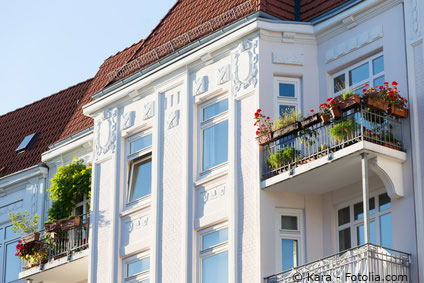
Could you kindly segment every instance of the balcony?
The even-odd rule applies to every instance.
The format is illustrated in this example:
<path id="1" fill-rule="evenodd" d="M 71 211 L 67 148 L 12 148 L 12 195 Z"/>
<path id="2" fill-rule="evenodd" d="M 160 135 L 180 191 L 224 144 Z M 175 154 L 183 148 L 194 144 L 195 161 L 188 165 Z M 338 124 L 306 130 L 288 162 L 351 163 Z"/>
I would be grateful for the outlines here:
<path id="1" fill-rule="evenodd" d="M 261 188 L 270 190 L 301 193 L 324 193 L 361 180 L 362 175 L 360 155 L 365 154 L 370 164 L 372 174 L 378 175 L 383 181 L 390 196 L 399 197 L 403 195 L 403 186 L 400 174 L 402 165 L 406 160 L 406 155 L 403 149 L 402 136 L 402 120 L 391 116 L 386 113 L 373 110 L 359 103 L 358 107 L 345 112 L 341 118 L 324 123 L 320 121 L 312 125 L 304 127 L 294 133 L 285 136 L 263 146 L 262 155 L 262 177 Z M 304 177 L 299 180 L 300 176 Z"/>
<path id="2" fill-rule="evenodd" d="M 365 244 L 307 264 L 297 267 L 269 277 L 265 278 L 265 282 L 269 283 L 284 282 L 309 282 L 313 281 L 324 282 L 378 282 L 382 281 L 399 282 L 409 282 L 409 271 L 410 255 L 399 251 L 385 248 L 371 244 Z"/>
<path id="3" fill-rule="evenodd" d="M 31 265 L 32 266 L 24 265 L 19 275 L 19 280 L 28 280 L 34 283 L 43 282 L 43 283 L 54 282 L 85 282 L 88 278 L 88 252 L 89 230 L 89 214 L 81 215 L 79 225 L 68 230 L 61 230 L 56 232 L 50 233 L 43 231 L 40 232 L 40 240 L 36 243 L 46 251 L 47 255 L 39 262 Z"/>

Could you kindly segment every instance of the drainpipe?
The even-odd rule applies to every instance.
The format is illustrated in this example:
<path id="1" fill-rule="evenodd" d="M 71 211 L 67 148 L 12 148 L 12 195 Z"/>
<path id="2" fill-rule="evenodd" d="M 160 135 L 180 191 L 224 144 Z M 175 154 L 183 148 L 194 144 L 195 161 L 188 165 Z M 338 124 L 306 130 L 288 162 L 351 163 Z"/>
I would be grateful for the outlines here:
<path id="1" fill-rule="evenodd" d="M 368 166 L 367 153 L 362 153 L 361 156 L 362 178 L 363 203 L 364 223 L 364 230 L 365 242 L 366 244 L 370 243 L 370 239 L 369 218 L 369 198 L 368 177 Z"/>
<path id="2" fill-rule="evenodd" d="M 42 201 L 41 210 L 41 220 L 43 220 L 39 223 L 43 223 L 46 221 L 45 216 L 45 199 L 47 186 L 47 182 L 48 178 L 49 168 L 46 164 L 41 162 L 41 163 L 38 164 L 38 166 L 43 175 L 42 176 L 44 180 L 43 181 L 41 191 L 41 197 Z"/>

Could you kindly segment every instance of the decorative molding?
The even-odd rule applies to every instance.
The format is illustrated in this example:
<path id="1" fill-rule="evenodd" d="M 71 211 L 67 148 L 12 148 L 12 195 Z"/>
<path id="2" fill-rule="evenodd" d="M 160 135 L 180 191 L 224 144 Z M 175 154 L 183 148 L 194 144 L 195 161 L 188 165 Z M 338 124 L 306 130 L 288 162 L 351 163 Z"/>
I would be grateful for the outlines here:
<path id="1" fill-rule="evenodd" d="M 168 129 L 174 128 L 174 127 L 178 126 L 179 122 L 180 114 L 180 110 L 178 109 L 171 111 L 168 117 L 167 123 L 168 125 Z"/>
<path id="2" fill-rule="evenodd" d="M 132 126 L 133 126 L 135 117 L 135 111 L 131 111 L 127 112 L 122 115 L 121 128 L 123 130 L 128 128 Z"/>
<path id="3" fill-rule="evenodd" d="M 370 169 L 380 178 L 384 185 L 389 196 L 393 199 L 398 199 L 404 196 L 405 194 L 402 171 L 402 163 L 386 157 L 382 156 L 378 156 L 368 160 Z"/>
<path id="4" fill-rule="evenodd" d="M 282 41 L 285 43 L 294 43 L 295 38 L 296 34 L 297 33 L 291 32 L 283 32 L 283 37 Z"/>
<path id="5" fill-rule="evenodd" d="M 104 111 L 101 118 L 96 122 L 96 157 L 98 160 L 100 156 L 109 153 L 114 153 L 116 149 L 117 135 L 117 131 L 118 109 L 116 108 L 110 109 Z"/>
<path id="6" fill-rule="evenodd" d="M 8 204 L 4 206 L 0 207 L 0 215 L 7 215 L 8 212 L 12 212 L 17 210 L 21 208 L 22 208 L 23 204 L 23 200 L 20 200 L 13 203 L 9 204 Z"/>
<path id="7" fill-rule="evenodd" d="M 342 20 L 342 22 L 347 29 L 351 29 L 356 26 L 357 26 L 357 22 L 356 22 L 354 17 L 351 14 L 350 16 Z"/>
<path id="8" fill-rule="evenodd" d="M 210 201 L 221 197 L 225 195 L 225 185 L 221 185 L 219 186 L 218 186 L 208 190 L 206 190 L 203 192 L 201 192 L 201 196 L 204 204 L 205 204 Z"/>
<path id="9" fill-rule="evenodd" d="M 198 95 L 206 92 L 207 90 L 207 76 L 203 76 L 194 80 L 193 85 L 193 89 L 194 95 Z"/>
<path id="10" fill-rule="evenodd" d="M 146 120 L 152 118 L 154 115 L 154 101 L 151 101 L 144 104 L 143 119 Z"/>
<path id="11" fill-rule="evenodd" d="M 339 58 L 366 45 L 367 45 L 383 37 L 383 29 L 382 25 L 378 25 L 368 31 L 361 33 L 347 41 L 337 45 L 333 48 L 329 49 L 326 53 L 326 61 L 327 63 Z"/>
<path id="12" fill-rule="evenodd" d="M 220 85 L 221 85 L 229 81 L 230 79 L 230 67 L 229 65 L 225 65 L 217 69 L 217 84 Z"/>
<path id="13" fill-rule="evenodd" d="M 273 52 L 272 55 L 272 63 L 279 64 L 299 65 L 304 65 L 304 54 L 300 53 L 296 53 L 292 52 L 293 53 L 281 52 Z"/>
<path id="14" fill-rule="evenodd" d="M 128 227 L 128 231 L 131 232 L 134 230 L 139 229 L 140 229 L 147 226 L 148 224 L 148 220 L 149 220 L 148 216 L 143 216 L 138 218 L 137 218 L 131 221 L 127 222 Z"/>
<path id="15" fill-rule="evenodd" d="M 232 56 L 232 92 L 233 96 L 237 97 L 242 89 L 246 89 L 251 86 L 255 87 L 257 83 L 258 67 L 258 40 L 246 40 L 248 39 L 242 41 L 234 52 Z"/>
<path id="16" fill-rule="evenodd" d="M 414 42 L 422 36 L 421 28 L 420 27 L 420 23 L 419 4 L 417 0 L 409 0 L 410 4 L 409 13 L 409 24 L 411 28 L 410 40 Z"/>

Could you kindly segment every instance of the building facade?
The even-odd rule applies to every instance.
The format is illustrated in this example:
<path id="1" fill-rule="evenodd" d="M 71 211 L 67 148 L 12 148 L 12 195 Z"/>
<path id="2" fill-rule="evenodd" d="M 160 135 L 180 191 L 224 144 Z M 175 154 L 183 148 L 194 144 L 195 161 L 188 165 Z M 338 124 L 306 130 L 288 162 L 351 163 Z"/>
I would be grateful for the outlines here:
<path id="1" fill-rule="evenodd" d="M 420 108 L 424 98 L 422 32 L 423 5 L 418 0 L 361 1 L 308 1 L 227 1 L 207 17 L 204 11 L 214 6 L 200 1 L 178 1 L 148 38 L 107 59 L 87 87 L 82 104 L 68 120 L 68 128 L 75 124 L 77 128 L 62 135 L 40 154 L 43 164 L 25 171 L 16 194 L 27 191 L 19 208 L 13 194 L 15 172 L 2 177 L 1 189 L 10 193 L 0 199 L 4 207 L 14 205 L 21 211 L 32 197 L 33 211 L 43 215 L 50 204 L 45 191 L 58 166 L 69 163 L 75 156 L 92 163 L 93 173 L 88 234 L 84 236 L 88 247 L 72 249 L 63 259 L 51 258 L 48 262 L 19 272 L 19 279 L 39 282 L 310 282 L 309 276 L 319 276 L 320 281 L 343 282 L 356 281 L 355 276 L 389 276 L 393 282 L 424 282 L 422 154 L 419 148 L 424 136 Z M 335 122 L 314 124 L 312 137 L 306 132 L 259 146 L 255 138 L 254 113 L 259 109 L 271 117 L 283 115 L 292 108 L 306 116 L 328 98 L 338 96 L 346 87 L 360 94 L 366 84 L 379 86 L 396 80 L 401 94 L 409 100 L 409 118 L 395 119 L 377 114 L 364 107 L 351 109 L 344 118 L 360 125 L 353 135 L 340 141 L 331 140 L 327 133 Z M 297 157 L 288 163 L 271 170 L 266 161 L 270 154 L 291 147 Z M 375 130 L 385 124 L 391 138 L 377 141 L 366 136 L 366 130 Z M 9 282 L 8 267 L 10 252 L 3 252 L 3 282 Z M 4 250 L 17 240 L 16 236 L 1 243 Z M 81 110 L 92 124 L 83 122 Z"/>

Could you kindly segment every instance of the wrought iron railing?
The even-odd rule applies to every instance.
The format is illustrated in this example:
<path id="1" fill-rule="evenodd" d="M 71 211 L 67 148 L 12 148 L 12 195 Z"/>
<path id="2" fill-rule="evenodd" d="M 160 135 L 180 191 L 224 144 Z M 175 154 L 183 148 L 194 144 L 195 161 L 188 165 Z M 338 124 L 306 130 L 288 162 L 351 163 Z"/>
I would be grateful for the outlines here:
<path id="1" fill-rule="evenodd" d="M 389 115 L 386 113 L 370 109 L 361 105 L 344 113 L 342 117 L 338 119 L 334 119 L 329 122 L 320 122 L 311 126 L 302 128 L 296 132 L 269 143 L 263 147 L 263 170 L 262 179 L 266 179 L 279 174 L 282 172 L 291 170 L 298 166 L 320 157 L 328 155 L 360 141 L 368 141 L 394 149 L 402 150 L 402 129 L 400 119 Z"/>
<path id="2" fill-rule="evenodd" d="M 409 271 L 410 255 L 406 253 L 371 244 L 365 244 L 310 263 L 305 264 L 272 276 L 266 277 L 264 282 L 271 283 L 311 282 L 315 281 L 320 282 L 395 282 L 410 282 L 410 275 Z"/>
<path id="3" fill-rule="evenodd" d="M 43 231 L 45 230 L 40 231 L 40 238 L 35 244 L 37 247 L 37 251 L 41 251 L 43 254 L 38 262 L 32 263 L 30 265 L 26 263 L 21 267 L 25 270 L 35 266 L 39 266 L 58 259 L 67 257 L 69 260 L 74 253 L 87 249 L 89 244 L 89 222 L 90 220 L 89 213 L 78 216 L 79 224 L 69 229 L 61 229 L 51 232 Z"/>

